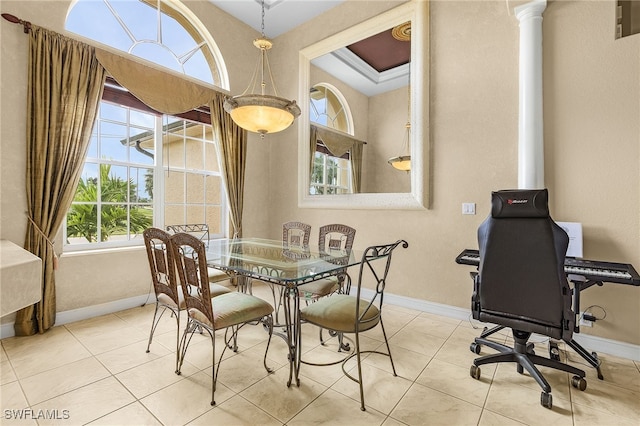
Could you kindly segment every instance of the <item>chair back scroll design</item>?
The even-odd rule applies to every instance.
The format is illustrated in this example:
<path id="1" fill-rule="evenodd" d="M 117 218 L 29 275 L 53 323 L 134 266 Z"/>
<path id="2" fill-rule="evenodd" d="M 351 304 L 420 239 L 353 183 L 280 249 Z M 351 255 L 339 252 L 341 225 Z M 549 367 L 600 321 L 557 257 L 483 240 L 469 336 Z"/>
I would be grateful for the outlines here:
<path id="1" fill-rule="evenodd" d="M 213 322 L 214 315 L 211 300 L 210 286 L 208 280 L 208 271 L 206 261 L 206 253 L 204 243 L 196 237 L 186 233 L 178 233 L 171 237 L 174 255 L 177 266 L 179 281 L 181 282 L 185 299 L 185 303 L 188 309 L 195 309 L 200 312 L 208 319 Z"/>
<path id="2" fill-rule="evenodd" d="M 360 313 L 355 322 L 354 327 L 357 330 L 367 330 L 375 326 L 381 317 L 385 290 L 393 252 L 398 245 L 402 244 L 402 248 L 408 248 L 408 243 L 404 240 L 400 240 L 392 244 L 371 246 L 367 248 L 362 256 L 358 279 L 358 283 L 356 293 L 356 312 Z M 374 293 L 368 302 L 361 297 L 362 284 L 365 280 L 369 284 L 375 283 L 374 289 Z M 373 317 L 371 313 L 374 308 L 378 311 Z M 366 275 L 370 277 L 371 281 L 367 280 Z M 366 306 L 360 306 L 366 302 Z"/>
<path id="3" fill-rule="evenodd" d="M 179 311 L 185 307 L 184 300 L 181 289 L 178 288 L 177 279 L 173 254 L 170 248 L 170 235 L 161 229 L 152 227 L 143 231 L 143 235 L 152 281 L 154 291 L 156 298 L 156 303 L 146 353 L 150 352 L 150 348 L 155 330 L 160 320 L 166 309 L 169 309 L 175 317 L 177 322 L 176 345 L 176 370 L 177 372 L 180 355 L 180 316 Z M 159 309 L 163 309 L 162 310 L 158 316 Z"/>
<path id="4" fill-rule="evenodd" d="M 202 241 L 207 245 L 210 238 L 209 228 L 208 224 L 175 224 L 171 225 L 166 225 L 166 230 L 173 234 L 182 233 L 186 233 L 194 236 L 198 238 Z"/>
<path id="5" fill-rule="evenodd" d="M 356 229 L 346 225 L 340 224 L 330 224 L 319 227 L 319 242 L 318 247 L 320 252 L 325 252 L 329 250 L 351 250 L 355 237 Z"/>
<path id="6" fill-rule="evenodd" d="M 283 224 L 283 233 L 282 237 L 283 243 L 283 248 L 308 248 L 310 239 L 311 229 L 311 225 L 301 222 L 291 221 Z"/>

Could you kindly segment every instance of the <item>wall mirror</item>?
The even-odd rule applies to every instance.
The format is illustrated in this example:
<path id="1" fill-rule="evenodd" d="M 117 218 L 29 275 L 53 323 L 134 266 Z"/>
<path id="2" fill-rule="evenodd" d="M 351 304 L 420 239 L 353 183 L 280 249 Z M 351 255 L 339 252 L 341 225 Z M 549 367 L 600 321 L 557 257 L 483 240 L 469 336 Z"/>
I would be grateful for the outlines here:
<path id="1" fill-rule="evenodd" d="M 417 1 L 406 3 L 300 50 L 299 102 L 302 112 L 299 119 L 298 180 L 299 207 L 310 208 L 406 209 L 422 209 L 428 207 L 428 185 L 429 53 L 428 2 Z M 315 173 L 319 164 L 313 161 L 312 153 L 316 156 L 316 132 L 331 132 L 322 125 L 318 126 L 310 117 L 319 112 L 311 104 L 319 93 L 330 93 L 332 97 L 347 104 L 349 111 L 336 120 L 341 123 L 340 133 L 361 143 L 361 153 L 348 153 L 350 173 L 359 168 L 356 183 L 352 180 L 347 190 L 318 187 Z M 410 47 L 410 63 L 371 76 L 354 65 L 345 50 L 356 43 L 396 28 L 409 25 L 410 37 L 406 42 Z M 411 172 L 396 171 L 387 161 L 389 157 L 411 154 Z M 410 132 L 406 132 L 406 122 L 410 123 Z M 360 156 L 360 162 L 352 161 Z"/>

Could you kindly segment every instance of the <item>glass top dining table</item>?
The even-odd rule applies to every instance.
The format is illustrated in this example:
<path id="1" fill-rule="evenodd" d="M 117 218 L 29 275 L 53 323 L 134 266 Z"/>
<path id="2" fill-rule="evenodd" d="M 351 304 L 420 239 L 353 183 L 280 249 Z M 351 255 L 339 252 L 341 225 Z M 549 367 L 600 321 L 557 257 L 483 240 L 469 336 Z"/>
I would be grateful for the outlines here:
<path id="1" fill-rule="evenodd" d="M 331 249 L 321 252 L 316 248 L 309 247 L 305 248 L 283 246 L 282 240 L 274 240 L 257 238 L 210 240 L 207 250 L 207 266 L 246 277 L 253 278 L 287 287 L 294 288 L 301 284 L 334 275 L 347 267 L 357 265 L 361 260 L 359 254 L 356 250 L 343 250 Z"/>
<path id="2" fill-rule="evenodd" d="M 300 298 L 296 286 L 309 282 L 336 275 L 349 267 L 360 264 L 362 254 L 356 250 L 344 250 L 330 249 L 322 252 L 315 248 L 286 247 L 281 240 L 273 240 L 257 238 L 210 240 L 207 249 L 207 263 L 209 267 L 225 271 L 230 275 L 243 278 L 237 283 L 240 291 L 251 292 L 250 280 L 255 279 L 280 287 L 280 293 L 273 290 L 276 313 L 281 307 L 276 298 L 281 301 L 286 324 L 278 324 L 277 329 L 284 328 L 285 333 L 272 332 L 286 340 L 289 350 L 288 359 L 290 367 L 288 386 L 294 381 L 298 387 L 300 385 L 299 372 L 301 361 L 299 348 L 301 343 Z"/>

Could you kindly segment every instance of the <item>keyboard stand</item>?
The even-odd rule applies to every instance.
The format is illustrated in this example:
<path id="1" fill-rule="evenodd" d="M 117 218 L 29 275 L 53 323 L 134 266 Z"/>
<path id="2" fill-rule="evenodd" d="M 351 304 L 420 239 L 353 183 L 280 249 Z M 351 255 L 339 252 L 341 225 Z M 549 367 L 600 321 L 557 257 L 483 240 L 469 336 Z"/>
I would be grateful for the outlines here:
<path id="1" fill-rule="evenodd" d="M 569 274 L 568 277 L 569 281 L 574 285 L 572 306 L 573 310 L 576 314 L 580 314 L 580 293 L 584 290 L 594 285 L 603 286 L 603 281 L 588 280 L 581 276 Z M 601 362 L 598 357 L 596 352 L 589 352 L 577 342 L 573 338 L 568 344 L 573 349 L 591 365 L 596 369 L 598 378 L 602 381 L 604 378 L 600 368 Z M 574 327 L 574 332 L 579 334 L 580 330 L 579 321 L 577 321 Z"/>
<path id="2" fill-rule="evenodd" d="M 631 264 L 617 263 L 593 260 L 578 259 L 567 257 L 564 263 L 564 268 L 568 280 L 573 284 L 572 293 L 572 309 L 577 316 L 581 312 L 580 305 L 580 293 L 585 290 L 595 285 L 602 286 L 606 282 L 637 286 L 640 287 L 640 275 Z M 573 339 L 567 344 L 597 370 L 597 375 L 600 380 L 604 379 L 600 368 L 601 362 L 596 352 L 589 352 Z M 465 249 L 456 258 L 456 263 L 464 265 L 479 267 L 480 261 L 479 250 Z M 549 345 L 549 358 L 554 359 L 559 359 L 559 352 L 558 343 L 550 340 Z M 479 338 L 485 338 L 505 327 L 498 326 L 490 329 L 485 327 Z M 480 354 L 481 346 L 474 341 L 469 348 L 474 354 Z M 580 333 L 579 321 L 575 322 L 574 333 Z M 469 272 L 474 282 L 478 272 Z"/>
<path id="3" fill-rule="evenodd" d="M 573 339 L 569 342 L 566 343 L 581 356 L 590 364 L 596 369 L 598 378 L 602 381 L 604 379 L 600 367 L 601 362 L 598 357 L 596 352 L 589 353 L 587 350 L 574 340 Z"/>

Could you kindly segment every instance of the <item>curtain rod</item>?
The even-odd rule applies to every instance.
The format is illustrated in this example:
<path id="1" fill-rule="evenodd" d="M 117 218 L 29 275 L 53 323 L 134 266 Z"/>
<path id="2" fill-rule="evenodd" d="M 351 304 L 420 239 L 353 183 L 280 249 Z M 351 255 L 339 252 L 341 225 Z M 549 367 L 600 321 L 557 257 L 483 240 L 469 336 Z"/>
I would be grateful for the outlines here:
<path id="1" fill-rule="evenodd" d="M 24 31 L 25 34 L 29 32 L 31 29 L 31 23 L 28 21 L 24 21 L 13 15 L 8 13 L 2 13 L 2 17 L 8 21 L 14 23 L 23 25 Z"/>

